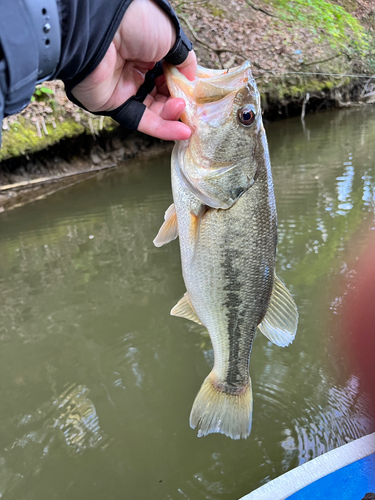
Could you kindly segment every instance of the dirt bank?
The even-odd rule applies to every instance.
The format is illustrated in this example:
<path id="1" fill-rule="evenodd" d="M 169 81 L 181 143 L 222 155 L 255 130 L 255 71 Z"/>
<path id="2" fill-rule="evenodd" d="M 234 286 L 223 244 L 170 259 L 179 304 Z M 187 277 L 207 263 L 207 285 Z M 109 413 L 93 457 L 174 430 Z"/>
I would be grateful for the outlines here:
<path id="1" fill-rule="evenodd" d="M 84 180 L 92 176 L 121 165 L 123 168 L 128 159 L 155 156 L 171 150 L 173 143 L 159 140 L 137 133 L 130 133 L 119 127 L 114 131 L 104 131 L 94 137 L 84 133 L 76 137 L 64 139 L 52 146 L 41 151 L 5 160 L 0 163 L 0 212 L 48 195 L 58 190 Z"/>
<path id="2" fill-rule="evenodd" d="M 358 105 L 375 100 L 375 4 L 373 0 L 343 0 L 329 2 L 325 0 L 205 0 L 182 1 L 173 0 L 172 3 L 180 18 L 186 32 L 193 41 L 200 65 L 209 67 L 228 68 L 240 64 L 247 59 L 252 61 L 254 75 L 261 93 L 265 120 L 272 120 L 299 114 L 304 109 L 306 113 L 326 107 Z M 100 166 L 107 167 L 128 158 L 155 153 L 172 146 L 141 135 L 128 134 L 108 118 L 96 117 L 79 109 L 67 100 L 61 82 L 45 82 L 37 87 L 32 103 L 19 115 L 8 117 L 3 123 L 3 146 L 0 152 L 0 186 L 35 180 L 49 176 L 57 178 L 73 173 L 96 169 Z M 11 189 L 0 191 L 0 210 L 15 203 L 24 187 L 20 186 L 13 194 Z"/>

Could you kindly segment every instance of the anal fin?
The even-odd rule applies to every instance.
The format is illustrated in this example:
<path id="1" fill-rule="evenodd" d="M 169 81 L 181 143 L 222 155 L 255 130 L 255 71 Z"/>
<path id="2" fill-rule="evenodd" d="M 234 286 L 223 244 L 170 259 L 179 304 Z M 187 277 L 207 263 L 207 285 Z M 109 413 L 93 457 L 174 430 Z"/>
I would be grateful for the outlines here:
<path id="1" fill-rule="evenodd" d="M 260 330 L 270 341 L 279 346 L 284 347 L 293 342 L 296 334 L 298 322 L 298 313 L 296 305 L 290 293 L 285 286 L 275 274 L 274 284 L 270 301 L 266 314 L 263 320 L 258 326 Z"/>
<path id="2" fill-rule="evenodd" d="M 160 247 L 164 245 L 177 238 L 178 236 L 177 216 L 175 206 L 173 203 L 167 210 L 164 217 L 165 220 L 153 242 L 156 247 Z"/>
<path id="3" fill-rule="evenodd" d="M 189 297 L 187 291 L 179 301 L 172 309 L 170 313 L 171 315 L 188 319 L 202 325 L 202 323 L 196 313 L 192 305 Z"/>

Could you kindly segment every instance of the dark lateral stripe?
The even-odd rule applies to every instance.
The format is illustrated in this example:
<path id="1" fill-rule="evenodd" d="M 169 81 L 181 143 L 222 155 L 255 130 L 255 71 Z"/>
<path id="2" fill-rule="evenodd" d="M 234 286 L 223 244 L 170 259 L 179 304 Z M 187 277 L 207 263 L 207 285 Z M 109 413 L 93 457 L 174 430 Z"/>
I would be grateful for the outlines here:
<path id="1" fill-rule="evenodd" d="M 240 358 L 241 354 L 240 350 L 241 338 L 241 332 L 243 332 L 244 318 L 244 312 L 241 307 L 242 301 L 240 295 L 243 285 L 239 279 L 240 275 L 240 270 L 235 268 L 235 261 L 241 257 L 240 251 L 235 249 L 227 248 L 223 250 L 224 258 L 222 265 L 225 277 L 225 283 L 224 290 L 226 290 L 226 299 L 223 305 L 227 308 L 228 328 L 229 363 L 227 376 L 225 380 L 226 385 L 233 388 L 243 381 L 244 374 L 241 374 L 240 365 L 241 367 Z"/>

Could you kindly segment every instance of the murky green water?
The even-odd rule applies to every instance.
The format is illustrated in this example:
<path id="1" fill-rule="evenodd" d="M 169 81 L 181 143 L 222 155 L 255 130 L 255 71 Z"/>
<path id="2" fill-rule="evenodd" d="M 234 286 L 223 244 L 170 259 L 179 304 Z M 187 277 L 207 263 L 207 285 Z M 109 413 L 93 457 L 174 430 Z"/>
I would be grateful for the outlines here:
<path id="1" fill-rule="evenodd" d="M 301 316 L 295 344 L 284 349 L 272 345 L 260 334 L 256 337 L 251 360 L 254 400 L 253 429 L 249 440 L 233 441 L 219 434 L 199 439 L 187 424 L 192 402 L 212 363 L 213 356 L 208 335 L 197 325 L 169 315 L 169 311 L 184 292 L 177 241 L 158 250 L 151 244 L 171 199 L 168 157 L 155 159 L 130 172 L 121 168 L 0 216 L 0 315 L 0 497 L 8 499 L 62 500 L 87 499 L 235 499 L 301 463 L 372 430 L 366 404 L 359 393 L 358 382 L 339 353 L 342 281 L 350 280 L 351 262 L 374 226 L 375 192 L 375 108 L 307 116 L 304 131 L 299 118 L 269 125 L 268 130 L 279 218 L 278 274 L 293 293 Z"/>

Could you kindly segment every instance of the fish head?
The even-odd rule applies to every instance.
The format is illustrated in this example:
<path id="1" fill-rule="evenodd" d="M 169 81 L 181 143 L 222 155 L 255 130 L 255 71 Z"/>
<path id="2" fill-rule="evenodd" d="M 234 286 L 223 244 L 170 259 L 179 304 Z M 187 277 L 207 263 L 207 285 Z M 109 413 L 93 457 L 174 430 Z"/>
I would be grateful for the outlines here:
<path id="1" fill-rule="evenodd" d="M 264 130 L 262 122 L 260 96 L 255 81 L 252 76 L 250 63 L 246 62 L 241 66 L 230 71 L 224 70 L 214 70 L 198 67 L 196 79 L 190 82 L 175 68 L 169 66 L 165 68 L 167 84 L 172 97 L 183 97 L 186 103 L 186 107 L 180 119 L 192 129 L 192 136 L 181 149 L 179 164 L 181 174 L 191 190 L 206 204 L 214 208 L 230 208 L 245 191 L 252 185 L 259 164 L 258 144 L 264 145 Z"/>

